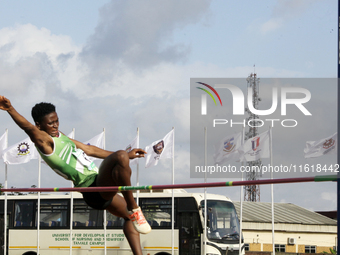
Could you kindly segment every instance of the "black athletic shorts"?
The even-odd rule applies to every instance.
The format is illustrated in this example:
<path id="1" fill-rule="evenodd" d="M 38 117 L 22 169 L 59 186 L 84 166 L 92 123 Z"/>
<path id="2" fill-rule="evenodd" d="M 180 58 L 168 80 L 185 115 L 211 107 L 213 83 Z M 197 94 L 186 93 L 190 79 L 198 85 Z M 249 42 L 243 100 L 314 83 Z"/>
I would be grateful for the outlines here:
<path id="1" fill-rule="evenodd" d="M 93 209 L 102 210 L 106 209 L 110 204 L 111 203 L 113 198 L 109 200 L 106 200 L 102 198 L 99 192 L 81 192 L 85 201 L 86 202 L 88 206 L 92 207 Z M 89 187 L 97 187 L 96 182 L 96 177 L 94 181 Z"/>

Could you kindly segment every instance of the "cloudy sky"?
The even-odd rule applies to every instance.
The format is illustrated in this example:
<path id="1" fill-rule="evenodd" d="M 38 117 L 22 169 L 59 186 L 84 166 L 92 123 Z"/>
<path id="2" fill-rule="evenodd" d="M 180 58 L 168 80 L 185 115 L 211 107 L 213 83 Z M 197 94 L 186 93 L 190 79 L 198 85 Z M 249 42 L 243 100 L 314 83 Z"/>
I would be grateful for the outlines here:
<path id="1" fill-rule="evenodd" d="M 106 148 L 110 150 L 124 149 L 136 135 L 136 128 L 140 128 L 140 146 L 144 147 L 163 137 L 175 126 L 175 183 L 203 182 L 201 179 L 190 179 L 189 167 L 190 95 L 190 78 L 238 77 L 245 78 L 255 70 L 259 78 L 337 78 L 337 0 L 303 0 L 223 1 L 193 0 L 181 1 L 131 0 L 125 1 L 105 0 L 89 1 L 79 0 L 69 1 L 15 0 L 0 2 L 0 94 L 8 97 L 19 112 L 30 120 L 30 110 L 35 103 L 45 101 L 55 103 L 60 120 L 60 130 L 67 134 L 75 127 L 75 138 L 84 142 L 106 129 Z M 312 210 L 336 210 L 336 187 L 335 183 L 275 185 L 275 201 L 293 203 Z M 9 166 L 9 186 L 28 187 L 37 183 L 37 160 L 26 164 Z M 142 159 L 140 170 L 140 184 L 171 184 L 171 160 L 163 160 L 157 167 L 145 169 Z M 25 135 L 12 121 L 6 113 L 1 112 L 0 131 L 9 128 L 9 145 L 24 139 Z M 65 187 L 71 185 L 43 165 L 41 187 Z M 234 200 L 240 200 L 240 188 L 212 188 L 210 192 L 224 194 Z M 270 202 L 270 187 L 261 186 L 261 201 Z M 133 184 L 137 170 L 133 167 Z M 0 175 L 0 183 L 5 179 Z"/>

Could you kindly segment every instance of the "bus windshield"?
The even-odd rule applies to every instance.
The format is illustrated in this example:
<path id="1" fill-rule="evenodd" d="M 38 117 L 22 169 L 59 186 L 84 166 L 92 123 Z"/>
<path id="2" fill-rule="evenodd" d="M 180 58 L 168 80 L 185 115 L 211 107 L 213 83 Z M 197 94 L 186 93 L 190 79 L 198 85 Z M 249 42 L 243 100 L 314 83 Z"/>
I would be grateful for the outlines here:
<path id="1" fill-rule="evenodd" d="M 207 215 L 208 213 L 207 222 L 207 238 L 211 241 L 222 243 L 238 243 L 240 235 L 240 229 L 239 222 L 236 211 L 234 206 L 231 202 L 218 200 L 207 200 Z M 201 207 L 204 216 L 204 200 L 201 201 Z"/>

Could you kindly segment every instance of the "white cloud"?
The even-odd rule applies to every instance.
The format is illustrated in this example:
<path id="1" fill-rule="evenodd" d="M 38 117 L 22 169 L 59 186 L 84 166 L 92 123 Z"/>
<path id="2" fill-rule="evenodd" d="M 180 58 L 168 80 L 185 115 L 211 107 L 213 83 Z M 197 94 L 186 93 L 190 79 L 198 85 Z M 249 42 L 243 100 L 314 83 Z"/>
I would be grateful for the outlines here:
<path id="1" fill-rule="evenodd" d="M 334 192 L 322 192 L 321 195 L 322 199 L 329 201 L 331 201 L 335 202 L 337 198 L 337 194 Z"/>
<path id="2" fill-rule="evenodd" d="M 143 71 L 137 71 L 122 63 L 110 67 L 110 61 L 101 65 L 101 69 L 93 72 L 80 56 L 81 48 L 74 45 L 71 39 L 67 36 L 53 34 L 45 28 L 40 29 L 30 24 L 20 25 L 10 28 L 0 29 L 0 73 L 0 77 L 2 93 L 8 95 L 29 94 L 29 104 L 44 97 L 53 97 L 56 93 L 72 93 L 76 98 L 83 99 L 119 95 L 126 98 L 131 97 L 141 98 L 147 96 L 163 97 L 167 95 L 176 96 L 179 90 L 184 95 L 188 95 L 188 85 L 190 77 L 202 77 L 202 73 L 207 77 L 221 77 L 226 76 L 241 77 L 252 71 L 252 67 L 221 68 L 215 65 L 196 62 L 189 65 L 178 65 L 171 63 L 160 63 Z M 273 68 L 263 68 L 259 67 L 258 71 L 264 76 L 302 76 L 297 72 L 286 70 L 277 70 Z M 186 123 L 185 114 L 180 111 L 181 124 Z M 177 104 L 175 111 L 180 112 Z"/>
<path id="3" fill-rule="evenodd" d="M 13 64 L 26 57 L 30 57 L 38 53 L 44 53 L 50 57 L 51 59 L 55 59 L 59 54 L 66 54 L 75 50 L 79 50 L 73 43 L 72 39 L 68 36 L 60 35 L 55 35 L 51 33 L 48 29 L 44 28 L 39 29 L 35 26 L 31 24 L 27 24 L 23 25 L 17 25 L 14 27 L 10 27 L 4 28 L 0 30 L 0 52 L 6 54 L 1 54 L 2 58 L 9 63 Z"/>
<path id="4" fill-rule="evenodd" d="M 297 17 L 302 15 L 316 2 L 321 2 L 321 0 L 278 0 L 272 11 L 271 18 L 260 26 L 260 31 L 264 34 L 274 31 L 284 26 L 286 22 L 290 22 Z"/>
<path id="5" fill-rule="evenodd" d="M 62 61 L 62 56 L 66 56 L 71 53 L 79 52 L 79 48 L 74 45 L 70 37 L 61 35 L 54 35 L 48 30 L 44 28 L 39 29 L 31 24 L 26 24 L 8 28 L 4 28 L 0 30 L 0 81 L 1 93 L 7 95 L 8 97 L 21 95 L 25 96 L 25 103 L 31 104 L 36 101 L 43 98 L 52 93 L 56 90 L 60 89 L 60 77 L 63 73 L 60 64 L 65 58 Z"/>
<path id="6" fill-rule="evenodd" d="M 281 19 L 273 18 L 275 19 L 271 19 L 266 22 L 261 26 L 261 30 L 260 30 L 262 34 L 266 34 L 267 33 L 275 30 L 279 28 L 283 25 L 283 20 Z"/>
<path id="7" fill-rule="evenodd" d="M 83 51 L 83 56 L 90 61 L 95 61 L 95 65 L 100 65 L 102 61 L 112 60 L 114 64 L 122 62 L 126 65 L 143 69 L 164 62 L 176 62 L 184 57 L 188 54 L 188 46 L 173 43 L 169 45 L 170 41 L 175 29 L 198 22 L 207 12 L 209 8 L 210 2 L 205 0 L 173 1 L 167 0 L 159 2 L 150 0 L 144 1 L 132 0 L 122 2 L 112 1 L 104 6 L 100 11 L 101 20 L 96 28 L 95 32 L 89 39 Z"/>
<path id="8" fill-rule="evenodd" d="M 175 117 L 179 120 L 179 124 L 181 125 L 181 128 L 187 131 L 189 130 L 190 126 L 190 117 L 189 119 L 190 113 L 190 99 L 188 98 L 184 98 L 186 99 L 181 99 L 175 104 L 173 109 Z"/>

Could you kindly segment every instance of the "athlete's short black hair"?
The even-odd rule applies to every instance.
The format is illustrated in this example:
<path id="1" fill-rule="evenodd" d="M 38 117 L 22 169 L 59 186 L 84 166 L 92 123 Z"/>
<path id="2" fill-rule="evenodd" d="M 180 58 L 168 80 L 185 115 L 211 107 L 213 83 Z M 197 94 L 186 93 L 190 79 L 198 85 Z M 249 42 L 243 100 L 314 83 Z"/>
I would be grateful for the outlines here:
<path id="1" fill-rule="evenodd" d="M 40 123 L 42 120 L 45 115 L 46 117 L 46 115 L 56 111 L 56 107 L 53 104 L 49 103 L 42 102 L 37 104 L 32 108 L 31 114 L 35 123 Z"/>

